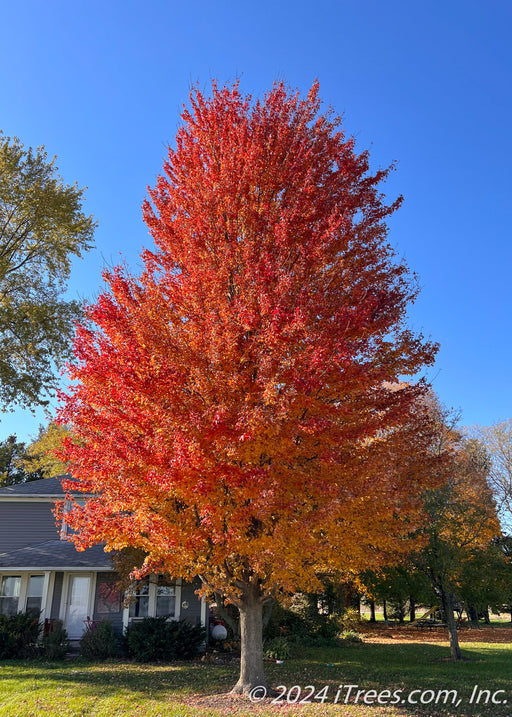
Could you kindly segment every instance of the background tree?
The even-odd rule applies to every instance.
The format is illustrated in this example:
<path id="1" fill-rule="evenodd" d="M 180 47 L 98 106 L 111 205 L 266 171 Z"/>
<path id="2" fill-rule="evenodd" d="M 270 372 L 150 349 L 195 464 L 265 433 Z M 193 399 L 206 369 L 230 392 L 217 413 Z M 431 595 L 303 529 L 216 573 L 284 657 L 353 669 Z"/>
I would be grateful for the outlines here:
<path id="1" fill-rule="evenodd" d="M 11 139 L 0 134 L 0 405 L 5 409 L 14 405 L 29 407 L 47 402 L 44 396 L 56 386 L 55 365 L 61 364 L 70 355 L 70 341 L 74 322 L 80 314 L 78 302 L 62 299 L 70 271 L 72 259 L 90 248 L 94 226 L 92 218 L 84 215 L 81 210 L 83 191 L 75 185 L 66 185 L 58 174 L 54 159 L 49 161 L 44 148 L 26 149 L 17 138 Z"/>
<path id="2" fill-rule="evenodd" d="M 478 438 L 485 446 L 491 458 L 491 464 L 489 476 L 489 481 L 497 500 L 503 525 L 509 532 L 512 527 L 512 418 L 489 427 L 476 427 L 469 432 Z"/>
<path id="3" fill-rule="evenodd" d="M 361 576 L 361 581 L 367 595 L 379 604 L 386 605 L 386 614 L 385 619 L 389 618 L 396 619 L 403 623 L 408 612 L 412 622 L 416 617 L 415 610 L 417 605 L 428 605 L 435 604 L 436 598 L 430 581 L 423 571 L 419 570 L 410 558 L 405 558 L 400 565 L 385 566 L 378 571 L 365 571 Z"/>
<path id="4" fill-rule="evenodd" d="M 510 561 L 502 547 L 502 539 L 497 537 L 482 547 L 471 545 L 449 554 L 435 553 L 435 562 L 449 559 L 453 604 L 461 617 L 465 608 L 468 618 L 476 624 L 480 616 L 488 616 L 489 608 L 496 612 L 500 612 L 511 604 L 512 586 Z M 383 605 L 387 605 L 387 616 L 402 622 L 409 611 L 411 621 L 416 619 L 415 606 L 432 606 L 439 605 L 440 597 L 436 582 L 432 580 L 431 571 L 432 545 L 428 544 L 426 552 L 416 553 L 403 560 L 399 566 L 387 566 L 377 572 L 367 571 L 361 575 L 361 580 L 367 595 Z"/>
<path id="5" fill-rule="evenodd" d="M 119 269 L 104 275 L 108 285 L 77 334 L 71 388 L 59 419 L 71 428 L 76 442 L 67 440 L 63 456 L 82 490 L 96 496 L 66 515 L 79 548 L 104 540 L 108 549 L 137 548 L 148 554 L 136 575 L 160 571 L 184 578 L 201 577 L 205 591 L 219 592 L 240 610 L 242 653 L 238 693 L 263 683 L 262 607 L 280 593 L 320 590 L 317 573 L 373 567 L 410 548 L 404 538 L 418 527 L 421 496 L 434 475 L 422 445 L 430 444 L 428 416 L 420 401 L 426 389 L 421 383 L 398 383 L 433 361 L 436 346 L 406 328 L 406 310 L 418 287 L 388 246 L 385 220 L 401 202 L 386 205 L 379 187 L 390 170 L 370 172 L 368 152 L 357 154 L 330 113 L 321 114 L 316 84 L 304 100 L 278 83 L 261 102 L 242 96 L 238 87 L 214 87 L 210 99 L 194 90 L 176 140 L 143 213 L 157 247 L 143 254 L 145 269 L 138 279 Z"/>
<path id="6" fill-rule="evenodd" d="M 429 523 L 424 531 L 429 543 L 414 557 L 414 563 L 428 575 L 442 607 L 449 631 L 451 654 L 455 660 L 461 659 L 454 609 L 458 600 L 464 597 L 461 587 L 464 578 L 479 551 L 486 551 L 495 537 L 499 535 L 500 528 L 492 493 L 488 483 L 489 465 L 488 454 L 477 441 L 463 441 L 461 434 L 455 431 L 445 420 L 446 413 L 439 411 L 439 445 L 446 444 L 453 446 L 452 460 L 445 467 L 445 479 L 442 486 L 427 492 L 425 508 Z"/>
<path id="7" fill-rule="evenodd" d="M 51 420 L 46 426 L 40 425 L 37 438 L 28 445 L 21 460 L 21 464 L 24 470 L 31 472 L 38 471 L 43 477 L 53 477 L 63 475 L 67 473 L 66 464 L 57 457 L 57 453 L 61 446 L 64 438 L 71 437 L 71 431 L 64 425 L 60 425 Z"/>
<path id="8" fill-rule="evenodd" d="M 498 537 L 482 548 L 472 548 L 465 556 L 460 568 L 456 597 L 465 608 L 470 621 L 477 625 L 480 617 L 484 617 L 486 622 L 490 622 L 489 613 L 490 609 L 496 613 L 501 613 L 504 607 L 510 604 L 510 599 L 512 595 L 512 571 L 509 559 L 503 550 L 502 539 Z"/>
<path id="9" fill-rule="evenodd" d="M 495 544 L 500 531 L 495 502 L 489 483 L 491 460 L 486 448 L 477 440 L 464 438 L 462 433 L 456 429 L 457 416 L 441 406 L 432 391 L 423 400 L 431 419 L 429 456 L 438 456 L 439 460 L 430 463 L 436 483 L 423 494 L 425 522 L 419 530 L 426 542 L 422 548 L 413 551 L 398 564 L 395 560 L 375 571 L 365 571 L 361 578 L 370 595 L 396 605 L 399 620 L 403 616 L 404 608 L 414 584 L 419 588 L 418 598 L 428 604 L 437 602 L 442 609 L 447 623 L 452 657 L 457 660 L 461 658 L 454 609 L 466 604 L 470 612 L 480 606 L 496 605 L 505 598 L 506 592 L 503 588 L 503 572 L 507 567 L 502 552 Z M 420 578 L 421 573 L 428 577 L 432 592 L 430 598 Z M 485 560 L 489 560 L 488 568 L 480 575 Z M 496 574 L 490 574 L 491 564 L 497 568 Z"/>
<path id="10" fill-rule="evenodd" d="M 16 435 L 11 435 L 0 443 L 0 487 L 8 486 L 42 478 L 43 476 L 42 471 L 32 468 L 28 470 L 24 467 L 23 461 L 26 455 L 26 447 L 24 442 L 18 442 Z"/>
<path id="11" fill-rule="evenodd" d="M 503 593 L 504 591 L 503 608 L 506 609 L 510 614 L 510 620 L 512 623 L 512 537 L 509 535 L 501 535 L 495 542 L 505 557 L 505 569 L 502 567 L 499 573 L 499 579 L 501 579 L 503 583 Z"/>

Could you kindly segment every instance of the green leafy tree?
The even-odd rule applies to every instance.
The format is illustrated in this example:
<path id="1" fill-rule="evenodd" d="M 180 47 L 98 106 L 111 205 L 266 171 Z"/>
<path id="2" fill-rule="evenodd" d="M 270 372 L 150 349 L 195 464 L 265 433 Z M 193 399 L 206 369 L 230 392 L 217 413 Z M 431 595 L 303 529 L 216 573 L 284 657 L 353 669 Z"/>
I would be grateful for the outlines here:
<path id="1" fill-rule="evenodd" d="M 26 456 L 26 450 L 25 443 L 17 441 L 16 435 L 11 435 L 0 443 L 0 487 L 8 486 L 42 478 L 43 474 L 40 470 L 34 469 L 25 470 L 23 462 Z"/>
<path id="2" fill-rule="evenodd" d="M 87 217 L 81 210 L 83 190 L 74 185 L 66 185 L 58 174 L 55 159 L 49 160 L 43 147 L 26 149 L 20 141 L 0 134 L 0 404 L 4 410 L 17 406 L 30 407 L 47 403 L 47 395 L 56 385 L 56 369 L 70 354 L 70 338 L 74 322 L 81 313 L 79 302 L 63 300 L 73 257 L 79 257 L 92 246 L 94 223 L 91 216 Z"/>
<path id="3" fill-rule="evenodd" d="M 411 559 L 406 558 L 398 565 L 384 567 L 381 571 L 366 571 L 361 577 L 361 581 L 364 587 L 366 594 L 380 604 L 386 604 L 391 609 L 386 615 L 403 622 L 407 613 L 410 612 L 411 620 L 415 619 L 415 606 L 419 604 L 424 605 L 430 604 L 436 600 L 431 584 L 424 572 L 418 570 Z"/>
<path id="4" fill-rule="evenodd" d="M 510 614 L 510 620 L 512 623 L 512 542 L 512 535 L 502 535 L 495 541 L 504 555 L 506 567 L 502 574 L 503 576 L 505 598 L 503 608 L 507 610 Z"/>
<path id="5" fill-rule="evenodd" d="M 398 602 L 398 618 L 407 594 L 407 572 L 422 572 L 428 577 L 437 603 L 442 609 L 447 623 L 452 657 L 456 660 L 461 659 L 456 622 L 454 612 L 461 602 L 472 602 L 477 605 L 484 602 L 488 605 L 496 601 L 497 587 L 493 576 L 479 581 L 475 579 L 500 531 L 495 502 L 489 482 L 491 463 L 489 453 L 478 440 L 465 440 L 456 427 L 457 418 L 441 406 L 433 394 L 425 400 L 433 427 L 430 439 L 430 452 L 432 461 L 433 480 L 437 485 L 427 490 L 423 496 L 425 522 L 416 535 L 424 540 L 423 548 L 413 550 L 400 567 L 388 567 L 381 571 L 374 584 L 366 582 L 369 593 L 381 599 Z"/>
<path id="6" fill-rule="evenodd" d="M 489 461 L 487 453 L 477 441 L 463 441 L 461 435 L 443 421 L 440 413 L 439 443 L 452 443 L 452 461 L 445 466 L 446 474 L 445 482 L 440 488 L 427 491 L 425 509 L 428 519 L 425 535 L 428 544 L 415 556 L 415 564 L 429 576 L 445 616 L 449 632 L 452 657 L 457 660 L 461 659 L 454 610 L 458 600 L 465 567 L 478 551 L 486 551 L 500 531 L 493 495 L 488 483 Z"/>
<path id="7" fill-rule="evenodd" d="M 458 589 L 457 593 L 471 621 L 477 622 L 480 615 L 488 616 L 489 608 L 495 612 L 501 612 L 504 606 L 510 604 L 512 592 L 512 567 L 509 559 L 503 549 L 503 538 L 498 538 L 482 549 L 476 548 L 465 559 L 461 566 Z"/>
<path id="8" fill-rule="evenodd" d="M 67 470 L 66 464 L 57 458 L 55 451 L 59 449 L 64 438 L 71 437 L 71 432 L 66 426 L 57 424 L 52 421 L 46 426 L 40 425 L 37 438 L 31 443 L 27 447 L 22 460 L 22 465 L 25 471 L 31 472 L 38 471 L 45 477 L 53 477 L 66 474 Z"/>

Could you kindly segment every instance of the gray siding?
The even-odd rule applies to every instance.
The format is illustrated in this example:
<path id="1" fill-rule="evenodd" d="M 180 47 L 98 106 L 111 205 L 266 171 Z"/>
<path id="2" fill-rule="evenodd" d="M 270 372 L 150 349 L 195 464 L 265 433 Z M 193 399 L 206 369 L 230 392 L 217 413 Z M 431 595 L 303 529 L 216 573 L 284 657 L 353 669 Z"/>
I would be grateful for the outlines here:
<path id="1" fill-rule="evenodd" d="M 192 583 L 183 583 L 181 589 L 181 602 L 180 619 L 186 620 L 192 624 L 200 624 L 201 620 L 201 603 L 200 598 L 194 592 L 202 586 L 198 578 Z M 184 601 L 188 602 L 188 608 L 184 609 L 183 604 Z"/>
<path id="2" fill-rule="evenodd" d="M 52 602 L 51 611 L 51 619 L 58 619 L 59 617 L 61 602 L 63 582 L 63 578 L 64 574 L 61 572 L 56 572 L 54 580 L 54 586 Z"/>
<path id="3" fill-rule="evenodd" d="M 0 503 L 0 553 L 23 548 L 30 545 L 34 545 L 59 538 L 60 529 L 58 530 L 52 513 L 53 503 L 49 502 L 6 502 Z"/>
<path id="4" fill-rule="evenodd" d="M 97 577 L 95 598 L 94 605 L 94 621 L 107 620 L 111 622 L 117 635 L 122 635 L 123 631 L 123 609 L 120 594 L 116 587 L 115 577 L 110 573 L 98 573 Z M 108 605 L 109 610 L 118 609 L 112 612 L 106 610 Z"/>

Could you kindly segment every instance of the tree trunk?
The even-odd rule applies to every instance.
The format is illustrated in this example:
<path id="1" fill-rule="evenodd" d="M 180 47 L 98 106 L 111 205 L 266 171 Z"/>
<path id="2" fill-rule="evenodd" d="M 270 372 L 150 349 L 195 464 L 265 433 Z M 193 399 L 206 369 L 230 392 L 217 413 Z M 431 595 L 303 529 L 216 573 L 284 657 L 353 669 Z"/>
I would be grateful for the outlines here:
<path id="1" fill-rule="evenodd" d="M 416 618 L 416 605 L 415 601 L 413 597 L 409 597 L 409 608 L 410 622 L 414 622 Z"/>
<path id="2" fill-rule="evenodd" d="M 233 637 L 236 639 L 240 638 L 240 624 L 239 617 L 234 615 L 232 611 L 234 606 L 224 606 L 224 597 L 220 592 L 215 592 L 215 599 L 218 615 L 231 629 L 233 633 Z"/>
<path id="3" fill-rule="evenodd" d="M 388 619 L 387 614 L 387 605 L 386 600 L 383 600 L 383 617 L 385 622 L 387 622 Z"/>
<path id="4" fill-rule="evenodd" d="M 474 626 L 478 627 L 478 615 L 477 611 L 475 607 L 471 605 L 467 607 L 466 612 L 470 621 L 472 626 Z"/>
<path id="5" fill-rule="evenodd" d="M 450 650 L 452 658 L 457 661 L 462 659 L 458 638 L 458 635 L 453 605 L 453 598 L 452 594 L 442 589 L 441 594 L 442 605 L 449 633 Z"/>
<path id="6" fill-rule="evenodd" d="M 375 623 L 376 621 L 375 607 L 375 603 L 372 599 L 369 604 L 370 610 L 370 622 Z M 511 619 L 512 621 L 512 617 L 511 615 Z"/>
<path id="7" fill-rule="evenodd" d="M 216 611 L 223 622 L 231 628 L 235 639 L 240 639 L 241 634 L 240 629 L 240 617 L 238 608 L 231 604 L 227 606 L 224 605 L 224 597 L 220 592 L 215 592 Z M 274 600 L 268 600 L 263 604 L 262 625 L 264 629 L 269 622 L 271 617 Z M 236 615 L 233 613 L 236 609 Z"/>
<path id="8" fill-rule="evenodd" d="M 258 686 L 267 687 L 267 682 L 264 675 L 263 662 L 263 648 L 262 625 L 263 601 L 258 588 L 252 585 L 248 585 L 239 605 L 241 636 L 241 659 L 239 680 L 232 690 L 232 694 L 243 694 L 248 695 L 252 689 Z"/>

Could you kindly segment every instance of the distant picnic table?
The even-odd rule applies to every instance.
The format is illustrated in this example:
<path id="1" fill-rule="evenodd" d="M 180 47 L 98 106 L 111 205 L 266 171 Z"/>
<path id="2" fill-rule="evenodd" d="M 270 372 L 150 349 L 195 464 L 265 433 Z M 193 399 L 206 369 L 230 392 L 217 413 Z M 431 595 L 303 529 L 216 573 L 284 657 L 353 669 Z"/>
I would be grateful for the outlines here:
<path id="1" fill-rule="evenodd" d="M 414 626 L 418 629 L 427 629 L 431 630 L 435 628 L 447 628 L 447 623 L 443 622 L 432 619 L 419 619 L 414 622 Z"/>

